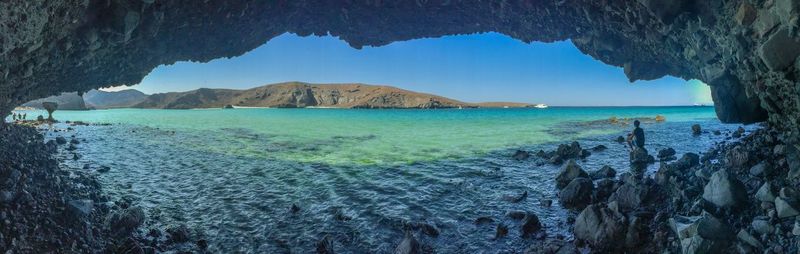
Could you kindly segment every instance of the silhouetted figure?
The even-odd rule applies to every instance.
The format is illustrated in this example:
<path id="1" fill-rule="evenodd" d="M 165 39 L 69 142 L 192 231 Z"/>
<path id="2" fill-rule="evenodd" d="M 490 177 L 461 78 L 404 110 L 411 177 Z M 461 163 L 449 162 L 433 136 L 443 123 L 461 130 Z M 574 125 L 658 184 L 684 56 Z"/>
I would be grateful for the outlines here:
<path id="1" fill-rule="evenodd" d="M 634 122 L 634 128 L 633 132 L 628 135 L 628 139 L 627 140 L 629 147 L 634 148 L 634 146 L 638 148 L 644 148 L 645 140 L 644 132 L 642 128 L 640 128 L 640 121 L 636 120 Z"/>
<path id="2" fill-rule="evenodd" d="M 22 119 L 23 121 L 27 120 L 27 113 L 24 113 Z"/>
<path id="3" fill-rule="evenodd" d="M 12 120 L 15 121 L 17 120 L 17 114 L 12 112 Z"/>

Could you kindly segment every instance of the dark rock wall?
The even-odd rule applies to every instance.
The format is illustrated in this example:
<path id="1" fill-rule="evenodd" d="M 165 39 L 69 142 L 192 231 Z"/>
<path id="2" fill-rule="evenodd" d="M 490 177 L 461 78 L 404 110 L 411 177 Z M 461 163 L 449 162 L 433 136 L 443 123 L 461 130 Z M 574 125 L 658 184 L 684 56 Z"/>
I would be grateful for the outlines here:
<path id="1" fill-rule="evenodd" d="M 571 39 L 580 50 L 608 64 L 622 67 L 630 80 L 655 79 L 666 75 L 699 79 L 711 85 L 719 118 L 727 122 L 754 122 L 768 119 L 794 141 L 798 131 L 798 111 L 797 57 L 800 52 L 797 33 L 799 2 L 792 0 L 699 1 L 679 0 L 642 0 L 620 1 L 599 0 L 519 1 L 435 0 L 398 1 L 362 0 L 323 1 L 319 0 L 231 1 L 163 0 L 76 0 L 48 1 L 0 0 L 0 109 L 6 114 L 15 104 L 68 91 L 84 91 L 105 86 L 137 83 L 156 66 L 183 60 L 203 61 L 240 55 L 285 32 L 294 32 L 300 35 L 327 34 L 338 36 L 357 48 L 367 45 L 384 45 L 393 41 L 457 34 L 496 31 L 527 42 Z"/>

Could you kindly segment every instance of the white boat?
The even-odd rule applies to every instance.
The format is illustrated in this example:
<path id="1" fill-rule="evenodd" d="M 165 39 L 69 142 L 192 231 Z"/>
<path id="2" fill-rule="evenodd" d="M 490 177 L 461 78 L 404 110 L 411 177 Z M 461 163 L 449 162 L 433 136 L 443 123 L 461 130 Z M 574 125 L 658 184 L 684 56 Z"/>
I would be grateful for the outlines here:
<path id="1" fill-rule="evenodd" d="M 537 104 L 533 107 L 537 108 L 542 109 L 548 108 L 548 106 L 544 104 Z"/>

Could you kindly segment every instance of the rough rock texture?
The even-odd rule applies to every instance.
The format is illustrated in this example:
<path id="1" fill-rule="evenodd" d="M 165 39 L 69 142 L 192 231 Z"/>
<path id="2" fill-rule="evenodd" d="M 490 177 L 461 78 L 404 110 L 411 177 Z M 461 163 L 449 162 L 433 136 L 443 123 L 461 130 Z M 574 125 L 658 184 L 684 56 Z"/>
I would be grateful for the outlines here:
<path id="1" fill-rule="evenodd" d="M 238 106 L 291 108 L 314 107 L 363 108 L 440 108 L 479 107 L 475 104 L 462 102 L 435 95 L 414 92 L 393 87 L 359 84 L 313 84 L 297 82 L 289 82 L 285 83 L 273 84 L 245 90 L 219 89 L 210 89 L 204 88 L 187 92 L 176 92 L 156 94 L 150 96 L 132 107 L 149 108 L 184 109 L 197 108 L 221 108 L 227 105 Z"/>
<path id="2" fill-rule="evenodd" d="M 670 75 L 688 79 L 697 78 L 711 85 L 718 116 L 725 122 L 756 122 L 769 118 L 777 127 L 793 131 L 790 138 L 797 139 L 799 115 L 796 59 L 800 52 L 796 38 L 798 3 L 788 0 L 712 1 L 475 1 L 364 1 L 336 2 L 315 0 L 250 2 L 246 1 L 113 1 L 79 0 L 35 2 L 13 0 L 0 3 L 0 107 L 5 115 L 14 106 L 29 100 L 72 91 L 84 91 L 105 86 L 137 83 L 154 67 L 182 60 L 207 61 L 217 58 L 240 55 L 285 32 L 293 32 L 301 35 L 326 34 L 337 36 L 357 48 L 367 45 L 384 45 L 394 41 L 457 34 L 497 31 L 526 42 L 541 41 L 547 42 L 569 39 L 583 52 L 607 64 L 622 67 L 630 80 L 648 80 Z"/>

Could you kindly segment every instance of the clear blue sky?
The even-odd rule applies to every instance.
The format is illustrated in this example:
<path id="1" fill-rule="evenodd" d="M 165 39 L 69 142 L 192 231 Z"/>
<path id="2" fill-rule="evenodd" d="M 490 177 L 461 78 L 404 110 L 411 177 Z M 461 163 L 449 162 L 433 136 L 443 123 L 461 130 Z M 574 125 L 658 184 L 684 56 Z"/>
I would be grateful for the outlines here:
<path id="1" fill-rule="evenodd" d="M 572 106 L 624 105 L 690 105 L 694 103 L 711 104 L 707 86 L 697 81 L 689 82 L 672 77 L 651 81 L 628 82 L 621 68 L 606 65 L 583 54 L 568 41 L 553 43 L 537 43 L 527 44 L 496 33 L 487 33 L 405 41 L 379 47 L 367 47 L 360 50 L 354 49 L 336 37 L 302 37 L 292 34 L 285 34 L 242 56 L 229 59 L 219 59 L 206 63 L 179 62 L 173 65 L 158 67 L 139 84 L 132 87 L 147 93 L 186 91 L 203 87 L 240 89 L 287 81 L 301 81 L 315 83 L 360 83 L 389 85 L 411 90 L 431 93 L 469 102 L 506 101 Z"/>

